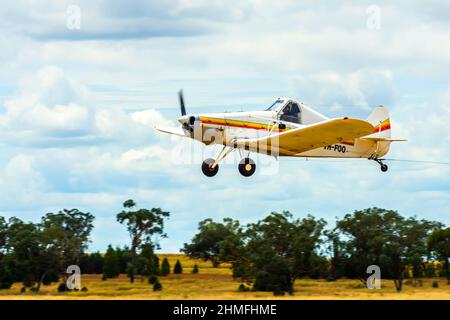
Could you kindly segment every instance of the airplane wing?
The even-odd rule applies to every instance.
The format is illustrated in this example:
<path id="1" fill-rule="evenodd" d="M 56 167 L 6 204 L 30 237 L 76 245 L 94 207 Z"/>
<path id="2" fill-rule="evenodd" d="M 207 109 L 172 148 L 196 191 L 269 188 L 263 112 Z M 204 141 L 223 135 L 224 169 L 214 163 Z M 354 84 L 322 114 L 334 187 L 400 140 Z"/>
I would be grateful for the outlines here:
<path id="1" fill-rule="evenodd" d="M 153 127 L 158 131 L 171 134 L 179 136 L 186 137 L 186 135 L 182 128 L 178 127 L 170 127 L 158 126 Z"/>
<path id="2" fill-rule="evenodd" d="M 370 137 L 364 137 L 360 139 L 366 140 L 370 140 L 376 142 L 380 141 L 389 142 L 400 142 L 409 141 L 405 139 L 396 139 L 380 137 L 372 137 L 368 136 Z"/>
<path id="3" fill-rule="evenodd" d="M 366 136 L 372 133 L 375 128 L 368 122 L 363 120 L 347 118 L 331 119 L 316 123 L 310 125 L 257 139 L 240 139 L 233 141 L 236 147 L 244 148 L 256 152 L 267 152 L 272 154 L 285 155 L 293 155 L 314 149 Z"/>

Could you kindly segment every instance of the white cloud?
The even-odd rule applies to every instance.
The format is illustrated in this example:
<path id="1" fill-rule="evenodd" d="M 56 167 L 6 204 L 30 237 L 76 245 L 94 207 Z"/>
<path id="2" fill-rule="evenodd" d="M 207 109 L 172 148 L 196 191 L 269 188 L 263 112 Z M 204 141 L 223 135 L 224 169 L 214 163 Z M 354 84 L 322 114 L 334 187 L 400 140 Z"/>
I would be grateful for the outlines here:
<path id="1" fill-rule="evenodd" d="M 7 100 L 4 107 L 5 111 L 0 117 L 0 129 L 3 134 L 3 142 L 14 144 L 27 144 L 42 145 L 46 147 L 63 144 L 69 147 L 80 144 L 95 145 L 106 140 L 131 140 L 131 145 L 145 141 L 150 141 L 154 133 L 153 126 L 157 124 L 170 126 L 171 122 L 167 120 L 155 109 L 149 109 L 127 113 L 120 109 L 104 108 L 99 108 L 93 105 L 91 101 L 94 95 L 81 83 L 68 77 L 60 67 L 51 66 L 42 68 L 35 74 L 22 81 L 18 95 Z"/>
<path id="2" fill-rule="evenodd" d="M 278 174 L 271 176 L 258 174 L 248 180 L 239 176 L 235 163 L 223 163 L 217 176 L 211 180 L 202 176 L 199 164 L 202 158 L 218 152 L 208 147 L 206 152 L 190 141 L 180 142 L 154 132 L 153 124 L 175 125 L 178 115 L 176 91 L 184 87 L 188 111 L 214 111 L 255 108 L 277 96 L 291 95 L 330 115 L 367 116 L 372 105 L 385 104 L 391 112 L 394 136 L 410 141 L 393 144 L 389 158 L 448 161 L 450 136 L 446 122 L 450 115 L 450 75 L 442 71 L 450 68 L 449 26 L 444 3 L 425 5 L 417 1 L 380 1 L 382 21 L 380 30 L 368 30 L 366 24 L 368 2 L 356 4 L 309 1 L 240 1 L 224 4 L 217 1 L 181 0 L 174 2 L 78 2 L 82 10 L 82 33 L 77 35 L 65 28 L 67 2 L 40 2 L 4 3 L 0 15 L 0 42 L 9 44 L 0 48 L 0 93 L 5 99 L 0 117 L 1 153 L 0 190 L 5 198 L 0 209 L 5 214 L 37 218 L 48 210 L 75 207 L 91 211 L 97 216 L 93 247 L 102 249 L 110 242 L 121 245 L 127 239 L 125 229 L 114 221 L 124 199 L 133 198 L 144 207 L 159 206 L 172 212 L 173 218 L 167 225 L 169 236 L 164 248 L 176 248 L 193 234 L 200 218 L 230 216 L 249 223 L 274 210 L 289 209 L 298 214 L 310 213 L 333 220 L 334 216 L 373 205 L 396 209 L 405 214 L 450 222 L 448 213 L 450 174 L 448 166 L 391 162 L 388 174 L 381 174 L 376 164 L 368 161 L 299 160 L 281 161 Z"/>

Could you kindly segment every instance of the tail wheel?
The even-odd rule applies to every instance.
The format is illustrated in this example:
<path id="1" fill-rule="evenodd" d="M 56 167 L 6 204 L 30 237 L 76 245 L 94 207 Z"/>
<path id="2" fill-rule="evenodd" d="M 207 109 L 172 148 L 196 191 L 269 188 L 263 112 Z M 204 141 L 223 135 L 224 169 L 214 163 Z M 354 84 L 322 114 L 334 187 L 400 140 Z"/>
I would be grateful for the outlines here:
<path id="1" fill-rule="evenodd" d="M 216 175 L 219 169 L 219 165 L 217 163 L 216 165 L 213 169 L 212 166 L 215 160 L 211 158 L 207 158 L 209 159 L 204 160 L 201 167 L 202 169 L 203 174 L 209 177 L 212 177 Z"/>
<path id="2" fill-rule="evenodd" d="M 384 172 L 388 171 L 388 166 L 386 164 L 382 164 L 380 168 L 382 172 Z"/>
<path id="3" fill-rule="evenodd" d="M 254 161 L 252 159 L 248 158 L 245 158 L 241 160 L 238 167 L 240 174 L 246 177 L 253 175 L 256 170 L 256 165 Z"/>

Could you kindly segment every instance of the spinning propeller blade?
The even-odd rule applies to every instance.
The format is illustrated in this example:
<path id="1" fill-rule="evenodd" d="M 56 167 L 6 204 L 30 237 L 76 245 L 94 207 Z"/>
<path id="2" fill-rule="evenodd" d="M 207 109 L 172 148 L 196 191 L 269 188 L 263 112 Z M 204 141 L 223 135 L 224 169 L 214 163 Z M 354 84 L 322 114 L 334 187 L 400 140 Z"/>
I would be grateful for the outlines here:
<path id="1" fill-rule="evenodd" d="M 181 90 L 178 92 L 180 105 L 181 113 L 182 116 L 186 115 L 186 111 L 184 101 L 183 95 L 183 91 Z"/>

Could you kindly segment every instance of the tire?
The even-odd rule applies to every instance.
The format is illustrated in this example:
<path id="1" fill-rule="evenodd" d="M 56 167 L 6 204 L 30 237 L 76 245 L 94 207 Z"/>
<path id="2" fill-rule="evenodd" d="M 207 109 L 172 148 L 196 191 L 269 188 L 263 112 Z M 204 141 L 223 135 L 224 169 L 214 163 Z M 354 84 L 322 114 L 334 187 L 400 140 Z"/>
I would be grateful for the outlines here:
<path id="1" fill-rule="evenodd" d="M 381 171 L 384 172 L 388 171 L 388 166 L 386 164 L 382 164 L 381 167 Z"/>
<path id="2" fill-rule="evenodd" d="M 211 166 L 214 162 L 214 159 L 210 158 L 209 158 L 205 160 L 204 160 L 201 167 L 203 174 L 208 177 L 212 177 L 216 175 L 219 169 L 219 165 L 217 164 L 212 170 Z"/>
<path id="3" fill-rule="evenodd" d="M 248 158 L 245 158 L 241 160 L 238 166 L 239 171 L 242 176 L 247 177 L 253 175 L 256 170 L 256 165 L 254 161 L 252 159 Z"/>

